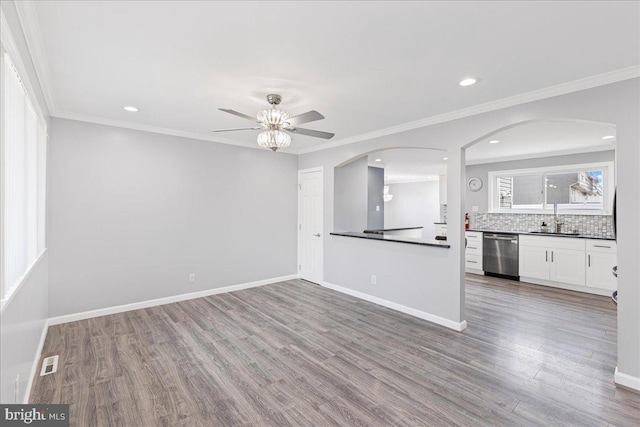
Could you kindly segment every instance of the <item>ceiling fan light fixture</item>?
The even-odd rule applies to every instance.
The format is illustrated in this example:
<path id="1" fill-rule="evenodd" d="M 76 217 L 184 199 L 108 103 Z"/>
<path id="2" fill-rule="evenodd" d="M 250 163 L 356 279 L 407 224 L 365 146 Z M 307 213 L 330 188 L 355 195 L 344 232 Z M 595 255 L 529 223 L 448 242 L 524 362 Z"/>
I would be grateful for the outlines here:
<path id="1" fill-rule="evenodd" d="M 265 109 L 258 112 L 257 116 L 257 120 L 263 125 L 268 127 L 272 126 L 277 127 L 282 127 L 288 125 L 288 121 L 290 117 L 289 113 L 285 111 L 276 109 Z"/>
<path id="2" fill-rule="evenodd" d="M 258 145 L 263 148 L 268 148 L 274 151 L 274 152 L 279 149 L 288 147 L 291 143 L 291 137 L 286 133 L 282 131 L 278 130 L 267 130 L 259 134 L 257 138 Z"/>

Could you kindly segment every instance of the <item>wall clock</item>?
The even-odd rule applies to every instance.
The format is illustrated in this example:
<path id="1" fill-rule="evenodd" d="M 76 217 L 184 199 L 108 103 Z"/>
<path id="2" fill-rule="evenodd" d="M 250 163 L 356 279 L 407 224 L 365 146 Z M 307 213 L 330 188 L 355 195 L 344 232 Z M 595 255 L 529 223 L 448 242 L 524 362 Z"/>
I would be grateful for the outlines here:
<path id="1" fill-rule="evenodd" d="M 483 186 L 483 181 L 479 178 L 474 177 L 469 180 L 467 184 L 468 189 L 474 192 L 476 192 L 480 190 Z"/>

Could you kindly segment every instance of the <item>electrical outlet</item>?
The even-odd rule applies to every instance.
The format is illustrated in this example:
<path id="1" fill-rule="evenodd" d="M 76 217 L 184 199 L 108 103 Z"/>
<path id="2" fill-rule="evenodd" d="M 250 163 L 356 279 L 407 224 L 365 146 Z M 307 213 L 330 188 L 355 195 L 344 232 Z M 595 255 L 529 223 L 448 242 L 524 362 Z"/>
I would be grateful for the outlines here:
<path id="1" fill-rule="evenodd" d="M 479 211 L 479 207 L 477 206 L 472 206 L 472 212 L 477 212 Z"/>
<path id="2" fill-rule="evenodd" d="M 194 283 L 196 282 L 196 278 L 194 273 L 190 273 L 188 277 L 189 283 Z"/>
<path id="3" fill-rule="evenodd" d="M 376 275 L 372 275 L 371 278 L 371 284 L 375 285 L 377 282 L 377 280 Z"/>
<path id="4" fill-rule="evenodd" d="M 376 211 L 380 211 L 380 206 L 377 205 L 376 207 Z"/>

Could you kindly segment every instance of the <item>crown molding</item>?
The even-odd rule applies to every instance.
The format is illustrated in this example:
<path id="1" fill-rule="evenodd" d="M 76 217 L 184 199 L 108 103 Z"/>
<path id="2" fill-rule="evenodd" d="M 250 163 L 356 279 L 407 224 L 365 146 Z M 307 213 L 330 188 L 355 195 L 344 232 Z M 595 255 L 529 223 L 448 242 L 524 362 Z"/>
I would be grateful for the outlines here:
<path id="1" fill-rule="evenodd" d="M 640 65 L 638 65 L 588 77 L 537 90 L 429 117 L 419 120 L 350 137 L 299 149 L 292 147 L 281 151 L 290 154 L 305 154 L 325 150 L 358 142 L 399 133 L 415 129 L 527 103 L 596 87 L 629 79 L 640 77 Z M 260 148 L 254 145 L 224 138 L 214 138 L 198 133 L 110 119 L 58 110 L 38 20 L 34 0 L 14 1 L 27 44 L 48 109 L 51 116 L 151 132 L 251 148 Z"/>
<path id="2" fill-rule="evenodd" d="M 540 100 L 579 91 L 617 82 L 640 77 L 640 65 L 625 68 L 537 90 L 466 108 L 433 116 L 423 119 L 338 140 L 317 146 L 297 150 L 296 154 L 305 154 L 337 147 L 380 137 L 386 136 L 467 117 Z"/>
<path id="3" fill-rule="evenodd" d="M 44 111 L 48 106 L 42 105 L 37 95 L 34 84 L 29 77 L 25 63 L 12 34 L 4 12 L 0 8 L 0 38 L 2 45 L 6 51 L 18 73 L 38 118 L 46 132 L 47 126 L 46 116 L 50 115 L 50 111 Z M 36 75 L 38 81 L 39 79 Z"/>
<path id="4" fill-rule="evenodd" d="M 213 136 L 209 137 L 200 133 L 178 130 L 156 126 L 106 118 L 97 116 L 86 115 L 64 111 L 58 111 L 53 117 L 116 127 L 148 132 L 204 141 L 206 141 L 255 149 L 264 150 L 256 144 L 245 142 L 241 142 Z M 282 149 L 277 152 L 292 154 L 292 152 L 286 149 Z"/>
<path id="5" fill-rule="evenodd" d="M 46 56 L 36 10 L 34 6 L 35 2 L 31 0 L 24 0 L 22 1 L 14 1 L 14 3 L 27 45 L 46 104 L 49 111 L 50 115 L 54 115 L 57 111 L 51 76 Z"/>

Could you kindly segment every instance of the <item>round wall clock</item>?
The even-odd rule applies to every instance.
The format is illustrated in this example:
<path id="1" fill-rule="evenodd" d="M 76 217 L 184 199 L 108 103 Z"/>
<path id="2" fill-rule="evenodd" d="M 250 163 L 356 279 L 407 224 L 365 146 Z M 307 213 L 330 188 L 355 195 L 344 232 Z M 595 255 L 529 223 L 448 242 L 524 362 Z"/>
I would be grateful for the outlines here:
<path id="1" fill-rule="evenodd" d="M 474 177 L 469 180 L 467 184 L 468 189 L 474 192 L 476 192 L 480 190 L 483 186 L 483 181 L 479 178 Z"/>

